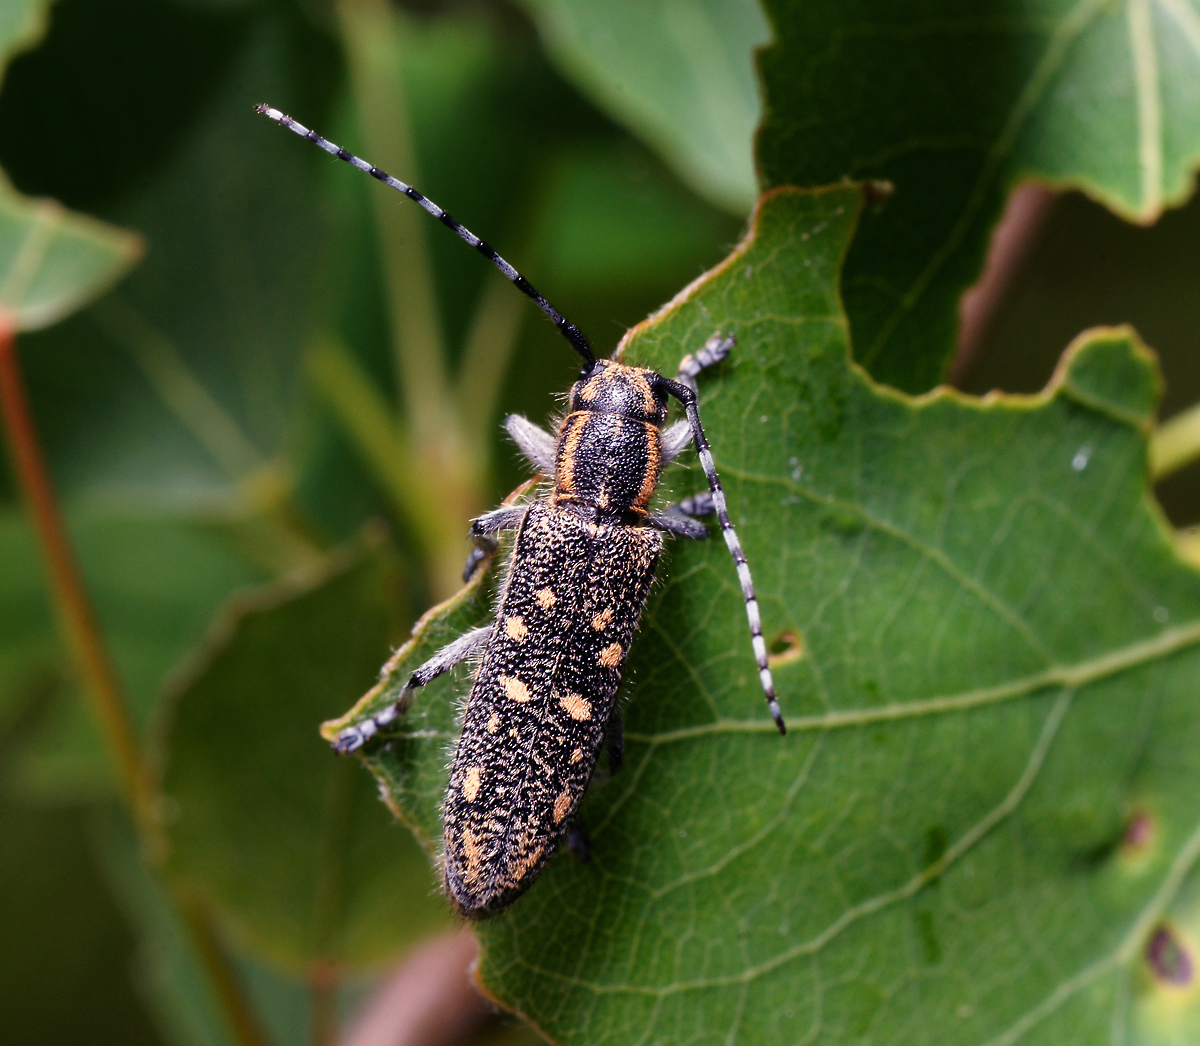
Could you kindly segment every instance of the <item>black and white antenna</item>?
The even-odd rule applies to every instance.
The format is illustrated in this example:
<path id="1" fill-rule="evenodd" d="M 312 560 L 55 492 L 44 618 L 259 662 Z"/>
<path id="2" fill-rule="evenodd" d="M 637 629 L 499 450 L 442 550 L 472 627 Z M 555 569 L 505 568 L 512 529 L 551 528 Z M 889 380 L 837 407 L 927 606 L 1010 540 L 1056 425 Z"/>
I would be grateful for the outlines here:
<path id="1" fill-rule="evenodd" d="M 264 115 L 324 150 L 404 194 L 453 231 L 468 244 L 486 257 L 519 289 L 534 301 L 550 319 L 584 361 L 587 368 L 596 362 L 594 352 L 580 329 L 560 314 L 528 280 L 484 241 L 463 226 L 448 213 L 417 190 L 322 137 L 268 104 L 261 104 L 255 107 L 257 112 Z"/>

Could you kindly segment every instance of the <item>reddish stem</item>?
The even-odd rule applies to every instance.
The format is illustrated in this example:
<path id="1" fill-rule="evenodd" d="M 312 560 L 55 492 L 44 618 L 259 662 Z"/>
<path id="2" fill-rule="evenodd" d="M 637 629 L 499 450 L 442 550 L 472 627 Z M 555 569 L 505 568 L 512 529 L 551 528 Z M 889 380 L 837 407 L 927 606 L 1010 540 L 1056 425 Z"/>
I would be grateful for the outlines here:
<path id="1" fill-rule="evenodd" d="M 35 526 L 62 625 L 82 675 L 85 692 L 114 756 L 119 781 L 141 828 L 150 826 L 153 790 L 140 757 L 138 739 L 112 662 L 109 656 L 58 506 L 29 409 L 16 351 L 15 331 L 10 317 L 0 314 L 0 409 L 6 424 L 13 464 Z"/>
<path id="2" fill-rule="evenodd" d="M 270 1046 L 244 994 L 235 969 L 218 938 L 207 910 L 202 904 L 185 899 L 177 890 L 174 898 L 176 907 L 186 926 L 199 958 L 211 979 L 212 987 L 229 1021 L 234 1040 L 242 1046 Z"/>
<path id="3" fill-rule="evenodd" d="M 446 1046 L 465 1041 L 485 1026 L 494 1010 L 473 985 L 469 970 L 478 953 L 477 942 L 469 930 L 461 929 L 443 934 L 418 944 L 381 983 L 377 991 L 342 1035 L 339 1046 Z"/>
<path id="4" fill-rule="evenodd" d="M 337 994 L 339 983 L 339 973 L 335 964 L 327 960 L 318 960 L 310 970 L 309 987 L 311 1010 L 311 1041 L 314 1046 L 333 1046 L 337 1041 Z"/>
<path id="5" fill-rule="evenodd" d="M 158 854 L 154 783 L 141 756 L 137 733 L 114 666 L 107 649 L 59 509 L 31 415 L 17 357 L 15 331 L 11 318 L 0 310 L 0 411 L 7 429 L 14 468 L 32 516 L 63 627 L 83 677 L 84 691 L 102 728 L 124 792 L 143 841 L 151 855 Z M 237 1041 L 245 1046 L 265 1046 L 265 1041 L 240 990 L 236 976 L 214 934 L 208 915 L 200 905 L 185 902 L 176 896 L 176 904 L 230 1019 Z"/>
<path id="6" fill-rule="evenodd" d="M 993 231 L 980 280 L 964 292 L 960 305 L 960 325 L 958 350 L 949 368 L 949 384 L 961 387 L 992 327 L 999 309 L 1044 229 L 1058 196 L 1054 191 L 1035 183 L 1025 183 L 1011 192 L 1003 214 Z"/>

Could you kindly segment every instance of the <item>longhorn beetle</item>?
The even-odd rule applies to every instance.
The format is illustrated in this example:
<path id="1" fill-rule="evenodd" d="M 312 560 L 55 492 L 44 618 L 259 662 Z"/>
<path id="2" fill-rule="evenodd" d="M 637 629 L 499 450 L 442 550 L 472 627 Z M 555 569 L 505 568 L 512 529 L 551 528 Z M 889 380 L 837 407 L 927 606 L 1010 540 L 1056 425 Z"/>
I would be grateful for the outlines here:
<path id="1" fill-rule="evenodd" d="M 341 753 L 352 752 L 404 714 L 414 691 L 471 656 L 481 654 L 481 663 L 469 695 L 444 806 L 444 873 L 446 891 L 457 910 L 467 918 L 485 918 L 509 906 L 529 887 L 570 828 L 607 736 L 610 765 L 615 772 L 624 753 L 617 693 L 624 661 L 648 596 L 665 533 L 693 539 L 707 538 L 707 529 L 692 516 L 715 513 L 740 578 L 761 685 L 780 733 L 786 732 L 776 699 L 751 574 L 732 523 L 698 411 L 695 375 L 727 356 L 735 339 L 716 334 L 696 353 L 684 356 L 675 378 L 595 356 L 585 336 L 494 250 L 421 193 L 264 104 L 257 111 L 407 196 L 486 257 L 549 317 L 584 362 L 555 437 L 519 415 L 506 419 L 507 432 L 540 474 L 553 479 L 553 492 L 527 503 L 502 507 L 474 519 L 470 533 L 476 545 L 464 571 L 464 581 L 497 546 L 500 532 L 517 531 L 494 620 L 456 639 L 415 670 L 394 705 L 341 731 L 332 745 Z M 694 439 L 710 490 L 663 512 L 649 508 L 663 466 L 677 457 Z M 664 430 L 670 396 L 681 402 L 687 418 Z"/>

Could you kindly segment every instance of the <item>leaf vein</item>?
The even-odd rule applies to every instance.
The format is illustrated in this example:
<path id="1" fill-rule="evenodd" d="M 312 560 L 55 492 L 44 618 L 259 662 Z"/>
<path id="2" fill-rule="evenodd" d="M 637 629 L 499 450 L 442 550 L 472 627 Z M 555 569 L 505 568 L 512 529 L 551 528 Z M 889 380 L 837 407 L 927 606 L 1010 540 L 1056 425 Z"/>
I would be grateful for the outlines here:
<path id="1" fill-rule="evenodd" d="M 1034 694 L 1042 690 L 1058 687 L 1076 689 L 1183 651 L 1200 643 L 1200 624 L 1199 620 L 1164 630 L 1149 638 L 1073 664 L 1058 665 L 1037 673 L 991 686 L 917 701 L 894 703 L 877 707 L 840 710 L 788 720 L 789 732 L 839 729 L 942 713 L 962 711 Z M 717 722 L 653 734 L 626 734 L 628 740 L 654 745 L 684 741 L 712 734 L 773 733 L 776 727 L 768 720 L 721 720 Z"/>
<path id="2" fill-rule="evenodd" d="M 529 966 L 539 974 L 599 994 L 638 994 L 659 997 L 689 991 L 736 985 L 745 985 L 802 956 L 815 954 L 848 927 L 865 917 L 913 896 L 934 879 L 943 874 L 950 865 L 970 849 L 1017 807 L 1037 777 L 1072 700 L 1073 690 L 1064 690 L 1055 701 L 1022 773 L 1005 798 L 946 850 L 941 858 L 916 874 L 900 887 L 879 894 L 849 908 L 818 934 L 738 973 L 656 986 L 621 984 L 598 984 L 582 981 L 555 971 Z"/>
<path id="3" fill-rule="evenodd" d="M 850 512 L 861 518 L 868 526 L 908 546 L 940 567 L 947 576 L 972 592 L 1024 639 L 1030 648 L 1040 656 L 1044 663 L 1053 663 L 1053 656 L 1019 614 L 976 578 L 969 574 L 943 551 L 895 525 L 869 513 L 861 505 L 826 496 L 782 478 L 746 472 L 723 466 L 723 471 L 742 480 L 782 486 L 796 494 L 824 507 Z"/>

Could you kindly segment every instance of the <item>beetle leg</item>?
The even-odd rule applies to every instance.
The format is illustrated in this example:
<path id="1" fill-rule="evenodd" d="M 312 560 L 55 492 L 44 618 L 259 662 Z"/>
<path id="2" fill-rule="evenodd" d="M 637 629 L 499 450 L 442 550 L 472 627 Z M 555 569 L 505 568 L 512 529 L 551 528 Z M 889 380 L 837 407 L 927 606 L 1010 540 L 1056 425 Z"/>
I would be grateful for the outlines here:
<path id="1" fill-rule="evenodd" d="M 696 377 L 701 371 L 725 358 L 735 343 L 734 337 L 714 334 L 697 353 L 685 355 L 681 360 L 675 381 L 697 391 Z M 681 420 L 668 427 L 662 434 L 661 451 L 664 464 L 676 459 L 692 442 L 692 430 L 688 421 Z"/>
<path id="2" fill-rule="evenodd" d="M 701 523 L 677 511 L 673 511 L 674 507 L 662 512 L 650 512 L 648 519 L 649 524 L 655 528 L 676 536 L 696 540 L 705 540 L 709 536 L 707 528 Z"/>
<path id="3" fill-rule="evenodd" d="M 393 704 L 372 716 L 342 730 L 331 744 L 341 754 L 352 752 L 362 747 L 365 742 L 398 719 L 410 706 L 412 693 L 465 660 L 488 642 L 494 626 L 489 624 L 466 633 L 438 651 L 427 661 L 416 669 Z"/>
<path id="4" fill-rule="evenodd" d="M 678 514 L 689 517 L 702 517 L 716 514 L 716 508 L 711 490 L 706 490 L 688 497 L 680 501 L 677 505 L 669 506 L 666 512 L 674 514 Z"/>
<path id="5" fill-rule="evenodd" d="M 698 396 L 692 384 L 658 377 L 658 387 L 677 399 L 683 405 L 692 430 L 700 461 L 706 475 L 714 506 L 727 546 L 736 565 L 751 634 L 752 647 L 759 670 L 760 681 L 771 714 L 781 735 L 787 731 L 779 709 L 762 631 L 760 611 L 749 567 L 728 511 L 728 506 L 708 442 L 699 417 Z M 723 339 L 717 344 L 714 336 L 696 356 L 699 363 L 694 372 L 707 365 L 702 358 L 705 353 L 720 359 L 733 344 L 732 338 Z M 685 372 L 687 361 L 686 357 L 680 373 Z"/>
<path id="6" fill-rule="evenodd" d="M 710 337 L 703 347 L 694 354 L 687 354 L 681 359 L 675 381 L 690 388 L 694 393 L 698 391 L 695 378 L 702 370 L 724 359 L 736 343 L 733 336 L 717 333 Z"/>
<path id="7" fill-rule="evenodd" d="M 482 561 L 492 554 L 499 545 L 498 534 L 505 530 L 514 529 L 519 526 L 528 508 L 524 503 L 499 508 L 484 514 L 472 521 L 470 535 L 476 546 L 469 555 L 463 570 L 462 578 L 464 583 L 469 582 Z"/>
<path id="8" fill-rule="evenodd" d="M 684 499 L 660 512 L 651 512 L 649 519 L 650 525 L 674 535 L 695 540 L 705 540 L 708 536 L 708 530 L 692 517 L 697 517 L 713 515 L 716 511 L 711 492 L 705 491 Z"/>
<path id="9" fill-rule="evenodd" d="M 536 467 L 539 472 L 549 477 L 554 476 L 555 466 L 556 442 L 554 435 L 520 415 L 512 414 L 507 417 L 504 424 L 506 430 L 523 455 Z"/>

